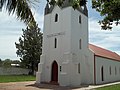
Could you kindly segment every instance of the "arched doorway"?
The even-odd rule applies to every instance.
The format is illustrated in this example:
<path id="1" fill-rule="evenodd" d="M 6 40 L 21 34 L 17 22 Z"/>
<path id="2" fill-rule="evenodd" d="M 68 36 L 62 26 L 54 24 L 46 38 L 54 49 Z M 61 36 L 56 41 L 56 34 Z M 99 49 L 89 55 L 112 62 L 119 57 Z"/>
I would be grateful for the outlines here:
<path id="1" fill-rule="evenodd" d="M 58 65 L 56 61 L 55 60 L 52 64 L 51 77 L 51 81 L 58 82 Z"/>

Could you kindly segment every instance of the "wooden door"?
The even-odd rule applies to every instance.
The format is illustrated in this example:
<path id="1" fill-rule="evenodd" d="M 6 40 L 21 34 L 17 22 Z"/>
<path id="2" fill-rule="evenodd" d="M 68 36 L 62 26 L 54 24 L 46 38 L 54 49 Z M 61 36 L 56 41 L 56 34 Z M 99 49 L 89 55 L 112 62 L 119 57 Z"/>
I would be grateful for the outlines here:
<path id="1" fill-rule="evenodd" d="M 51 81 L 59 82 L 58 81 L 58 65 L 56 61 L 55 60 L 52 64 L 52 68 L 51 77 Z"/>

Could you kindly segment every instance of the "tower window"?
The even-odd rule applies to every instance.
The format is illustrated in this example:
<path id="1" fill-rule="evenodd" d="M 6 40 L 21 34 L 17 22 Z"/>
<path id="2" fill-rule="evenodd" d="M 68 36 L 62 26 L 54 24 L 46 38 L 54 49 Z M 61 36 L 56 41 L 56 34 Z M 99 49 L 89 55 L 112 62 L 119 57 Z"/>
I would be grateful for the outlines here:
<path id="1" fill-rule="evenodd" d="M 81 49 L 81 38 L 79 41 L 79 49 Z"/>
<path id="2" fill-rule="evenodd" d="M 55 38 L 54 43 L 54 48 L 57 48 L 57 38 Z"/>
<path id="3" fill-rule="evenodd" d="M 79 22 L 81 25 L 81 14 L 79 17 Z"/>
<path id="4" fill-rule="evenodd" d="M 55 22 L 59 21 L 58 20 L 58 14 L 56 14 L 55 17 Z"/>

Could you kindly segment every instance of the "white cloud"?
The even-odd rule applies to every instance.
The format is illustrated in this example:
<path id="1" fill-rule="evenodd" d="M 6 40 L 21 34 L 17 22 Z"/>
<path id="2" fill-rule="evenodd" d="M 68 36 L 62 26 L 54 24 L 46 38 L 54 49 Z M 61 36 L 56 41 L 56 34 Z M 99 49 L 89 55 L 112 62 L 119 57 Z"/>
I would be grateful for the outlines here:
<path id="1" fill-rule="evenodd" d="M 110 30 L 101 30 L 101 29 L 100 25 L 99 25 L 97 20 L 90 18 L 89 21 L 89 42 L 101 47 L 111 50 L 114 52 L 119 53 L 120 55 L 120 26 L 113 26 L 113 28 L 110 32 Z"/>
<path id="2" fill-rule="evenodd" d="M 13 59 L 19 59 L 16 57 L 16 53 L 15 42 L 18 41 L 18 40 L 22 33 L 22 28 L 25 28 L 25 26 L 23 22 L 20 22 L 20 21 L 16 19 L 15 15 L 13 15 L 9 16 L 7 12 L 3 10 L 4 11 L 0 12 L 0 57 L 1 59 L 5 59 L 7 58 L 11 59 L 15 60 Z"/>
<path id="3" fill-rule="evenodd" d="M 42 30 L 43 30 L 43 26 L 44 14 L 44 10 L 46 1 L 45 0 L 41 0 L 40 3 L 36 3 L 40 5 L 36 5 L 36 7 L 32 8 L 31 9 L 36 21 L 37 21 L 38 25 L 41 29 Z"/>
<path id="4" fill-rule="evenodd" d="M 0 11 L 0 58 L 3 59 L 9 58 L 14 60 L 15 59 L 19 59 L 16 57 L 16 53 L 15 42 L 18 42 L 19 37 L 21 37 L 22 33 L 22 29 L 25 29 L 26 27 L 24 23 L 19 21 L 16 17 L 14 13 L 14 15 L 10 15 L 10 17 L 7 12 L 7 10 L 6 12 L 4 8 L 1 13 Z M 44 19 L 43 11 L 45 10 L 43 10 L 45 6 L 45 2 L 47 1 L 43 0 L 41 1 L 39 2 L 41 3 L 36 3 L 36 7 L 34 9 L 32 6 L 33 15 L 35 16 L 35 20 L 36 20 L 40 28 L 43 29 L 43 17 Z"/>

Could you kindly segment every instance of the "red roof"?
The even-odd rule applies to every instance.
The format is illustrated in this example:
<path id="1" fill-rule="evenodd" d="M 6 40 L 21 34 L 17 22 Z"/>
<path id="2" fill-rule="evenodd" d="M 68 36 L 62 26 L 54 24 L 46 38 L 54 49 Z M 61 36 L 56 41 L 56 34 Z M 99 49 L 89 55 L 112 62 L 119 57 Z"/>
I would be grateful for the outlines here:
<path id="1" fill-rule="evenodd" d="M 115 60 L 120 61 L 120 56 L 114 52 L 107 50 L 97 46 L 90 44 L 89 43 L 89 48 L 96 56 L 100 56 L 103 57 Z"/>

